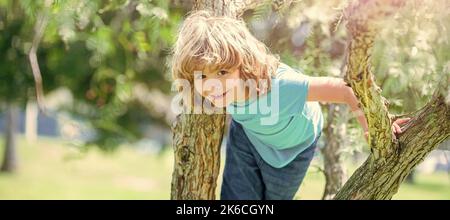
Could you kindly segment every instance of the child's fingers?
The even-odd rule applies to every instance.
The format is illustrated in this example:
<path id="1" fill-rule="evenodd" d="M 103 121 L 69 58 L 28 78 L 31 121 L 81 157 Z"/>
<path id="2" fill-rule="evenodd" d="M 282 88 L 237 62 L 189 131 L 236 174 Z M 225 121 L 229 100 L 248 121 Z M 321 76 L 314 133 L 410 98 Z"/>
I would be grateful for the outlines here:
<path id="1" fill-rule="evenodd" d="M 402 133 L 402 131 L 399 125 L 395 123 L 394 122 L 393 126 L 395 133 Z"/>
<path id="2" fill-rule="evenodd" d="M 397 119 L 395 122 L 400 125 L 405 123 L 409 121 L 411 119 L 409 118 L 399 118 L 401 119 Z"/>

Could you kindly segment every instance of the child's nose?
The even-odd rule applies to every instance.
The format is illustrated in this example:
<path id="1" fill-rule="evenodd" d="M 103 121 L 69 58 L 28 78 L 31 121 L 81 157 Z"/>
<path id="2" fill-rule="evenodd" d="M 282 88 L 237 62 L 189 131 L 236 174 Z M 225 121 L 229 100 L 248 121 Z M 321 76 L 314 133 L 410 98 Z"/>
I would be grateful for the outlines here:
<path id="1" fill-rule="evenodd" d="M 217 92 L 220 92 L 222 90 L 222 86 L 220 82 L 215 82 L 211 83 L 207 83 L 206 87 L 205 85 L 205 90 L 209 95 L 209 93 L 213 93 L 213 94 Z"/>
<path id="2" fill-rule="evenodd" d="M 205 95 L 207 95 L 216 94 L 218 89 L 214 88 L 216 87 L 210 86 L 209 88 L 205 89 Z"/>

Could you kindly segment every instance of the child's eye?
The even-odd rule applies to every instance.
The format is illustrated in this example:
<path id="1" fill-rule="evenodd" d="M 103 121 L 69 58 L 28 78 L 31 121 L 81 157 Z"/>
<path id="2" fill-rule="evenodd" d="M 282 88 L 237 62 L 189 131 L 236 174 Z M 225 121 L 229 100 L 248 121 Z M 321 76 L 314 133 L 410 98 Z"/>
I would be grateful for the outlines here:
<path id="1" fill-rule="evenodd" d="M 219 74 L 217 75 L 222 76 L 228 73 L 228 71 L 224 70 L 222 70 L 217 73 Z"/>
<path id="2" fill-rule="evenodd" d="M 206 77 L 206 75 L 200 74 L 196 74 L 195 77 L 197 79 L 205 79 Z"/>

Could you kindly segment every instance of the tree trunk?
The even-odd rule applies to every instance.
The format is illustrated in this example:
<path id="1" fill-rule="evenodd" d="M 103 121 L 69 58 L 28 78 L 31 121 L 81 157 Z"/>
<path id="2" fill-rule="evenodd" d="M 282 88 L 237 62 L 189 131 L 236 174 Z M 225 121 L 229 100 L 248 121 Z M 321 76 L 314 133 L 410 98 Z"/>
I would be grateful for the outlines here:
<path id="1" fill-rule="evenodd" d="M 371 153 L 362 166 L 358 168 L 352 176 L 338 193 L 334 199 L 391 199 L 405 178 L 412 170 L 420 162 L 441 143 L 450 136 L 450 104 L 445 102 L 445 94 L 447 96 L 450 77 L 443 74 L 443 79 L 433 96 L 430 102 L 417 112 L 410 114 L 411 120 L 401 129 L 405 131 L 398 137 L 391 132 L 391 124 L 393 120 L 389 114 L 387 107 L 388 102 L 381 95 L 381 90 L 376 84 L 370 68 L 370 62 L 371 50 L 378 25 L 376 19 L 382 18 L 394 13 L 396 8 L 404 3 L 401 1 L 379 0 L 369 0 L 350 5 L 347 9 L 345 15 L 347 22 L 347 28 L 352 38 L 349 47 L 349 56 L 347 60 L 347 69 L 346 80 L 351 86 L 361 103 L 369 125 L 369 141 Z"/>
<path id="2" fill-rule="evenodd" d="M 177 117 L 173 127 L 174 164 L 174 169 L 172 179 L 171 199 L 215 199 L 215 194 L 216 184 L 220 166 L 220 148 L 224 131 L 225 115 L 186 114 L 182 114 Z M 194 1 L 194 10 L 202 9 L 211 10 L 217 15 L 232 14 L 234 17 L 236 12 L 231 10 L 228 6 L 230 2 L 225 0 L 203 1 Z"/>
<path id="3" fill-rule="evenodd" d="M 17 163 L 16 142 L 16 138 L 15 131 L 16 133 L 17 123 L 18 111 L 17 107 L 12 104 L 7 104 L 6 118 L 5 123 L 5 142 L 4 157 L 2 165 L 0 169 L 1 172 L 7 172 L 11 173 L 16 171 L 17 167 Z"/>
<path id="4" fill-rule="evenodd" d="M 342 152 L 344 140 L 346 132 L 346 121 L 338 121 L 338 119 L 346 118 L 345 115 L 347 111 L 345 110 L 343 105 L 329 104 L 328 107 L 328 115 L 326 124 L 324 130 L 325 146 L 321 148 L 321 152 L 323 156 L 324 162 L 324 173 L 326 182 L 325 183 L 325 189 L 323 194 L 321 198 L 325 200 L 331 199 L 335 196 L 339 189 L 343 186 L 345 182 L 347 177 L 343 160 Z"/>
<path id="5" fill-rule="evenodd" d="M 223 135 L 225 119 L 225 115 L 191 115 L 183 114 L 178 116 L 173 128 L 173 142 L 175 157 L 175 161 L 172 182 L 172 186 L 171 199 L 214 199 L 216 184 L 220 166 L 220 147 Z"/>

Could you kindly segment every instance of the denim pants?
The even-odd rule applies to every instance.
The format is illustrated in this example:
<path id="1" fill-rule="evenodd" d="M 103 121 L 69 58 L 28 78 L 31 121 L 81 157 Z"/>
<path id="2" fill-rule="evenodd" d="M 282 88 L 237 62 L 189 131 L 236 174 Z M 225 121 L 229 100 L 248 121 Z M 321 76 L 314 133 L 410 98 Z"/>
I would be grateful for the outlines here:
<path id="1" fill-rule="evenodd" d="M 226 157 L 221 192 L 221 200 L 289 200 L 293 199 L 304 177 L 312 159 L 316 148 L 318 138 L 305 150 L 296 156 L 294 160 L 287 165 L 281 168 L 275 168 L 265 162 L 261 157 L 247 137 L 241 125 L 232 119 L 229 131 L 226 148 Z"/>

